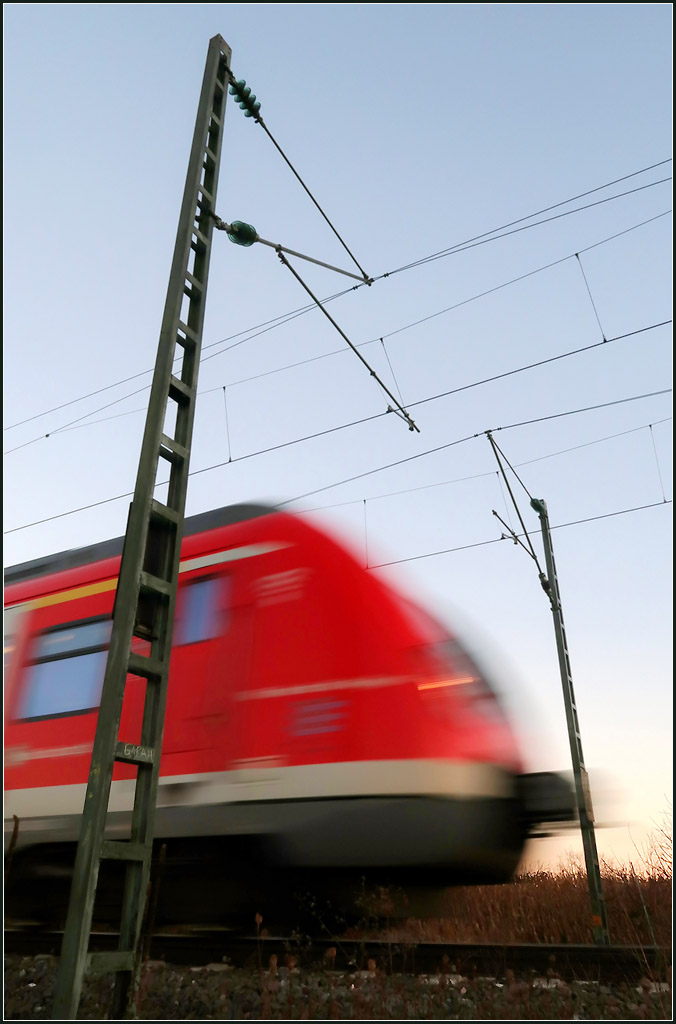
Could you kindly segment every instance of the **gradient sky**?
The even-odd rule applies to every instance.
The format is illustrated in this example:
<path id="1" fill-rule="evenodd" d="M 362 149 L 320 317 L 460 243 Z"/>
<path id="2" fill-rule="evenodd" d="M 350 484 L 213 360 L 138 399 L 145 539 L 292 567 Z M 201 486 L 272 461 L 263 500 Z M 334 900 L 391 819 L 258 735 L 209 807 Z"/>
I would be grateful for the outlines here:
<path id="1" fill-rule="evenodd" d="M 321 312 L 305 309 L 308 295 L 267 246 L 242 249 L 216 234 L 210 276 L 187 513 L 241 501 L 279 501 L 329 527 L 372 569 L 409 590 L 462 632 L 490 670 L 519 731 L 530 770 L 566 770 L 570 757 L 551 613 L 532 557 L 501 534 L 525 527 L 544 566 L 539 525 L 528 496 L 544 497 L 549 509 L 582 741 L 596 807 L 600 856 L 640 864 L 646 838 L 672 811 L 671 352 L 671 184 L 672 7 L 667 4 L 10 4 L 4 4 L 4 325 L 4 565 L 123 534 L 133 484 L 208 40 L 220 33 L 233 49 L 232 70 L 253 86 L 267 127 L 374 284 L 369 289 L 329 270 L 296 260 L 295 269 L 322 300 L 349 289 L 326 308 L 384 382 L 409 408 L 420 434 L 386 411 L 389 400 Z M 344 269 L 355 266 L 265 133 L 229 101 L 216 210 L 223 219 L 250 221 L 263 237 Z M 545 862 L 582 846 L 574 833 L 533 847 L 530 857 Z M 499 473 L 487 429 L 503 451 L 509 488 Z"/>

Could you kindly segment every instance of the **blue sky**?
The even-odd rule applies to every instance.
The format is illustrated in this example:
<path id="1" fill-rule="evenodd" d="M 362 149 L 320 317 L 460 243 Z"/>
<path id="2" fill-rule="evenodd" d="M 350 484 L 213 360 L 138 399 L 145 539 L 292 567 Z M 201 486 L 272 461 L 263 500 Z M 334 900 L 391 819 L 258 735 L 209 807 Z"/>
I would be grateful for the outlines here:
<path id="1" fill-rule="evenodd" d="M 374 284 L 352 291 L 350 279 L 308 263 L 294 263 L 309 287 L 323 299 L 349 289 L 326 308 L 380 377 L 408 405 L 420 434 L 386 411 L 388 399 L 319 310 L 303 312 L 308 295 L 267 246 L 242 249 L 217 234 L 212 258 L 187 513 L 240 501 L 283 501 L 330 528 L 376 571 L 409 590 L 461 629 L 491 670 L 519 730 L 530 769 L 567 769 L 570 759 L 551 613 L 531 557 L 500 534 L 521 527 L 485 432 L 491 430 L 507 461 L 509 484 L 542 565 L 539 525 L 528 495 L 548 503 L 586 764 L 591 772 L 598 819 L 615 825 L 597 832 L 600 855 L 638 861 L 647 835 L 670 812 L 672 795 L 671 423 L 671 5 L 663 4 L 173 4 L 5 4 L 4 9 L 4 284 L 4 564 L 123 534 L 129 498 L 134 482 L 179 210 L 208 40 L 220 33 L 233 49 L 232 68 L 257 94 L 265 124 Z M 252 222 L 262 237 L 350 271 L 352 261 L 265 134 L 230 101 L 227 110 L 217 208 L 222 219 Z M 533 849 L 537 860 L 580 847 L 573 834 Z"/>

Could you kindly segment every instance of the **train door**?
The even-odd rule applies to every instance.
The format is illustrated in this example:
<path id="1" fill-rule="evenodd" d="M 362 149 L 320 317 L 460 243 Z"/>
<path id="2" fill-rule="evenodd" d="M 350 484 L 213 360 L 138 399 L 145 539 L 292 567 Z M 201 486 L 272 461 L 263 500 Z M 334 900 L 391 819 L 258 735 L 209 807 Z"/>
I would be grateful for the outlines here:
<path id="1" fill-rule="evenodd" d="M 4 667 L 3 690 L 3 704 L 6 714 L 8 706 L 12 703 L 14 693 L 18 680 L 23 648 L 26 642 L 29 625 L 29 606 L 27 602 L 4 609 Z"/>
<path id="2" fill-rule="evenodd" d="M 282 554 L 270 562 L 255 582 L 255 628 L 251 685 L 245 696 L 252 759 L 262 767 L 266 764 L 313 764 L 349 758 L 354 689 L 344 687 L 351 673 L 351 637 L 343 630 L 332 584 L 312 565 L 308 552 L 303 552 L 301 563 L 295 550 L 291 558 Z"/>
<path id="3" fill-rule="evenodd" d="M 219 572 L 206 575 L 202 573 L 186 573 L 181 582 L 177 603 L 172 662 L 163 748 L 163 774 L 191 774 L 197 772 L 225 770 L 231 760 L 241 756 L 243 737 L 236 693 L 245 686 L 248 677 L 251 624 L 250 608 L 239 599 L 236 571 Z"/>

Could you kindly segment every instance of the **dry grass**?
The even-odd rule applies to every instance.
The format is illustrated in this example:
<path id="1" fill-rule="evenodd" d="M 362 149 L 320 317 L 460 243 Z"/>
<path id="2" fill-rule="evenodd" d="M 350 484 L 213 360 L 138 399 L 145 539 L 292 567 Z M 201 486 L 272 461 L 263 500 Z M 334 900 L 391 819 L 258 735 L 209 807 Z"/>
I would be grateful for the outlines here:
<path id="1" fill-rule="evenodd" d="M 593 943 L 589 886 L 584 865 L 572 855 L 555 870 L 535 869 L 519 875 L 513 883 L 503 885 L 462 887 L 448 891 L 438 919 L 407 923 L 406 930 L 411 939 L 421 941 L 508 943 Z M 618 945 L 672 947 L 672 882 L 671 829 L 665 826 L 656 830 L 647 849 L 637 852 L 637 862 L 624 865 L 601 862 L 601 876 L 611 943 Z"/>
<path id="2" fill-rule="evenodd" d="M 453 889 L 447 894 L 439 919 L 406 923 L 412 938 L 422 941 L 505 943 L 593 943 L 589 889 L 584 868 L 573 864 L 555 871 L 537 870 L 520 875 L 513 883 L 499 886 L 481 886 Z M 618 945 L 651 945 L 671 946 L 672 898 L 672 877 L 638 875 L 629 868 L 602 866 L 602 882 L 611 941 Z"/>

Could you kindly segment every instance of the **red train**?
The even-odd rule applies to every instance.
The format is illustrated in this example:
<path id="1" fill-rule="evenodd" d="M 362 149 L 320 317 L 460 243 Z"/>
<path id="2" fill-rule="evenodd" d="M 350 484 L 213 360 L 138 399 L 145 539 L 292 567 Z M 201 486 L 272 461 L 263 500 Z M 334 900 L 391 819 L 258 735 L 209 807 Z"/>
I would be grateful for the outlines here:
<path id="1" fill-rule="evenodd" d="M 233 913 L 285 913 L 295 891 L 317 892 L 348 908 L 364 883 L 406 893 L 406 913 L 435 912 L 428 897 L 456 883 L 505 881 L 512 875 L 534 821 L 571 818 L 572 795 L 557 776 L 525 776 L 515 738 L 492 689 L 456 637 L 423 610 L 360 567 L 347 550 L 302 518 L 268 506 L 239 504 L 185 520 L 155 828 L 158 846 L 163 843 L 162 913 L 175 919 L 222 919 Z M 86 787 L 122 547 L 119 539 L 9 568 L 5 573 L 5 850 L 12 843 L 11 873 L 5 889 L 6 913 L 32 916 L 63 912 Z M 114 770 L 108 823 L 109 835 L 125 836 L 132 802 L 134 768 L 118 764 Z M 127 687 L 120 736 L 132 736 L 141 712 L 141 694 Z"/>

